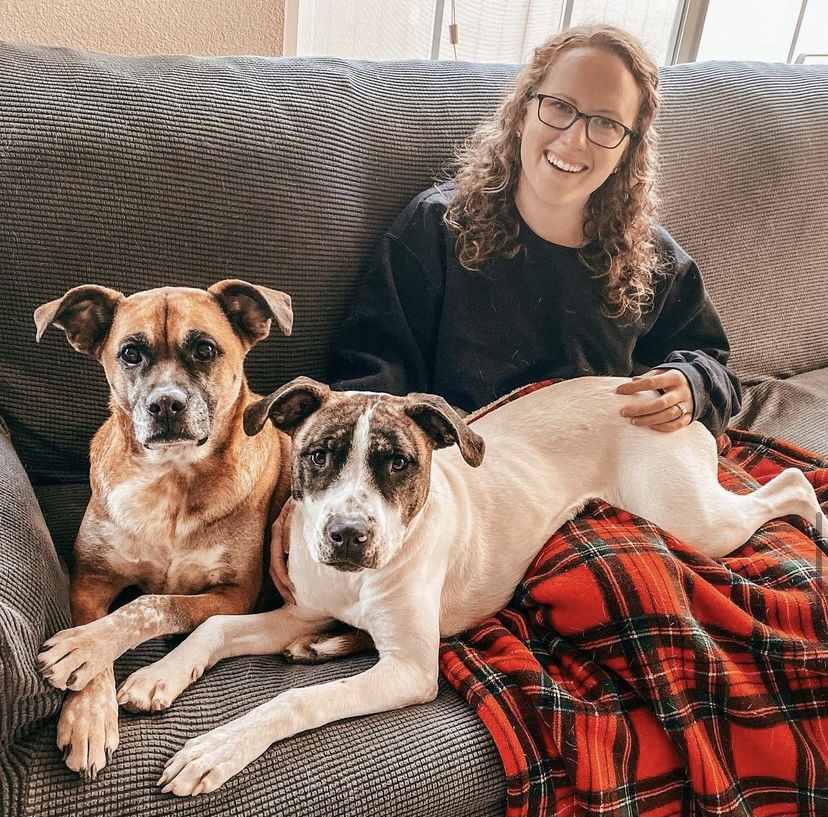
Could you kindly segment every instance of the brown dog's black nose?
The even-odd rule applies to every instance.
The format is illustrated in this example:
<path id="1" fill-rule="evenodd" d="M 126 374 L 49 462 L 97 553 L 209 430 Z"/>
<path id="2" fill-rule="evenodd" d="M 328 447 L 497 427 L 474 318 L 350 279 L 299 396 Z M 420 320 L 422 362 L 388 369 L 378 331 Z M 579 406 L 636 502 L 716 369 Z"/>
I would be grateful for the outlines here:
<path id="1" fill-rule="evenodd" d="M 337 559 L 354 564 L 360 563 L 366 549 L 372 540 L 373 528 L 369 522 L 359 517 L 337 516 L 328 522 L 325 529 L 325 533 Z"/>
<path id="2" fill-rule="evenodd" d="M 178 389 L 157 389 L 148 396 L 146 406 L 149 413 L 157 420 L 169 420 L 174 419 L 186 409 L 187 401 L 187 397 L 185 393 Z"/>

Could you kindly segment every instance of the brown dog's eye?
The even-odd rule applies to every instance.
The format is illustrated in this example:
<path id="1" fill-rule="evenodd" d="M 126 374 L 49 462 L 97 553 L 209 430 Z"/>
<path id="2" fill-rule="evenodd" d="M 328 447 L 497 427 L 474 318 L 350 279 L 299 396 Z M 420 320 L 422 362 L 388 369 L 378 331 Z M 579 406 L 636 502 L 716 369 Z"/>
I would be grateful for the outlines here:
<path id="1" fill-rule="evenodd" d="M 216 347 L 211 343 L 202 340 L 195 348 L 194 354 L 197 360 L 204 362 L 208 362 L 212 360 L 216 357 L 217 351 Z"/>
<path id="2" fill-rule="evenodd" d="M 135 344 L 128 344 L 121 349 L 119 356 L 128 366 L 135 366 L 142 362 L 143 358 L 141 351 Z"/>

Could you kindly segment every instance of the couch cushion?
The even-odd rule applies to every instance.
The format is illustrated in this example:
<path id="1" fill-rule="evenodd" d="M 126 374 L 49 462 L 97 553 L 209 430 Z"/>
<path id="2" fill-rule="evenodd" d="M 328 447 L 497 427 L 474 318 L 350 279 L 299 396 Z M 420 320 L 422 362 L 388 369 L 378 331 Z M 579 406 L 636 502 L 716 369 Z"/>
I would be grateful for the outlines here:
<path id="1" fill-rule="evenodd" d="M 0 760 L 4 756 L 9 743 L 16 737 L 37 727 L 40 721 L 58 710 L 62 695 L 42 679 L 35 665 L 35 657 L 45 638 L 69 623 L 68 583 L 58 561 L 44 520 L 24 470 L 12 447 L 8 432 L 0 418 L 0 569 L 0 713 Z M 7 786 L 0 774 L 0 795 Z"/>
<path id="2" fill-rule="evenodd" d="M 0 405 L 25 464 L 35 480 L 75 479 L 86 470 L 88 441 L 106 414 L 106 384 L 97 364 L 72 352 L 57 330 L 50 330 L 37 348 L 30 316 L 37 305 L 82 282 L 99 282 L 127 292 L 163 284 L 207 285 L 229 275 L 284 289 L 295 298 L 295 336 L 270 338 L 251 353 L 248 369 L 254 388 L 266 393 L 297 374 L 323 377 L 332 338 L 355 283 L 380 233 L 413 194 L 428 185 L 479 120 L 497 104 L 515 69 L 507 66 L 423 62 L 371 63 L 323 59 L 128 57 L 88 54 L 72 50 L 0 44 L 0 269 L 7 299 L 0 320 Z M 828 67 L 705 62 L 662 69 L 664 106 L 657 123 L 661 133 L 663 222 L 699 262 L 732 340 L 734 369 L 746 379 L 795 374 L 828 365 L 828 335 L 822 329 L 822 307 L 828 297 L 828 236 L 821 213 L 828 196 L 828 175 L 818 171 L 828 163 Z"/>
<path id="3" fill-rule="evenodd" d="M 731 367 L 750 383 L 769 376 L 788 376 L 828 366 L 828 334 L 825 330 L 825 306 L 828 301 L 828 231 L 825 219 L 828 183 L 828 66 L 798 66 L 777 64 L 706 62 L 673 66 L 663 71 L 663 106 L 659 116 L 663 218 L 666 227 L 699 264 L 712 297 L 721 314 L 732 345 Z M 785 437 L 786 425 L 778 423 L 779 434 Z"/>
<path id="4" fill-rule="evenodd" d="M 742 410 L 731 422 L 732 427 L 749 429 L 767 436 L 783 438 L 823 456 L 828 458 L 828 367 L 783 379 L 765 378 L 744 389 Z"/>
<path id="5" fill-rule="evenodd" d="M 298 817 L 310 815 L 399 815 L 403 817 L 461 817 L 465 815 L 503 815 L 504 783 L 501 761 L 485 727 L 461 696 L 442 679 L 438 697 L 429 704 L 339 722 L 278 742 L 214 793 L 186 799 L 160 793 L 156 785 L 165 763 L 188 739 L 239 716 L 290 687 L 334 680 L 368 668 L 376 659 L 369 656 L 347 659 L 316 667 L 289 666 L 275 656 L 230 659 L 209 670 L 167 713 L 139 716 L 120 714 L 120 745 L 111 762 L 92 783 L 86 783 L 66 768 L 55 744 L 54 721 L 13 748 L 19 766 L 25 768 L 26 810 L 20 814 L 92 817 L 102 815 L 197 815 L 201 817 L 273 814 Z M 117 666 L 117 678 L 162 655 L 168 646 L 157 640 L 127 655 Z"/>

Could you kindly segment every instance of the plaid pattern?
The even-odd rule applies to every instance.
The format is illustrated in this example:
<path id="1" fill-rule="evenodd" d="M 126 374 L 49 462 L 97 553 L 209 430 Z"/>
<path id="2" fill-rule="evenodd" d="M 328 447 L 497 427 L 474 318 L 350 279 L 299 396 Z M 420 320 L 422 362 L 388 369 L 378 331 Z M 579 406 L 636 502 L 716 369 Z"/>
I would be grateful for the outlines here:
<path id="1" fill-rule="evenodd" d="M 444 640 L 441 651 L 441 671 L 475 708 L 496 741 L 507 776 L 507 815 L 823 815 L 828 813 L 828 541 L 798 518 L 772 521 L 733 556 L 717 562 L 701 556 L 644 520 L 596 501 L 549 539 L 532 564 L 508 608 L 461 636 Z M 720 481 L 733 491 L 747 492 L 788 466 L 802 467 L 816 488 L 824 508 L 828 508 L 828 463 L 799 448 L 736 430 L 720 438 Z"/>

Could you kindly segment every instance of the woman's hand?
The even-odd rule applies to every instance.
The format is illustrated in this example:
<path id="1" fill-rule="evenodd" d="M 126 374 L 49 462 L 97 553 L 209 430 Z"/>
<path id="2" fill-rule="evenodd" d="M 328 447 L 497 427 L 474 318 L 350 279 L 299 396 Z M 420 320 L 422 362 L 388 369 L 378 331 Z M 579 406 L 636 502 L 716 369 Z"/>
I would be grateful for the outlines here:
<path id="1" fill-rule="evenodd" d="M 692 393 L 686 376 L 678 369 L 654 369 L 642 375 L 634 377 L 631 382 L 620 385 L 615 391 L 620 394 L 632 394 L 646 390 L 653 390 L 662 393 L 652 399 L 636 401 L 625 406 L 621 412 L 622 416 L 630 418 L 634 425 L 646 426 L 662 432 L 675 431 L 689 424 L 693 419 L 694 406 Z"/>
<path id="2" fill-rule="evenodd" d="M 277 590 L 283 598 L 286 604 L 296 604 L 294 594 L 295 587 L 288 574 L 287 560 L 290 548 L 289 534 L 290 524 L 295 505 L 293 498 L 289 497 L 278 517 L 272 524 L 270 547 L 270 564 L 269 573 Z"/>

